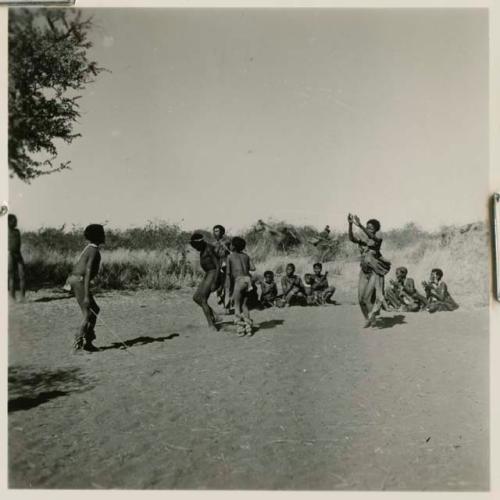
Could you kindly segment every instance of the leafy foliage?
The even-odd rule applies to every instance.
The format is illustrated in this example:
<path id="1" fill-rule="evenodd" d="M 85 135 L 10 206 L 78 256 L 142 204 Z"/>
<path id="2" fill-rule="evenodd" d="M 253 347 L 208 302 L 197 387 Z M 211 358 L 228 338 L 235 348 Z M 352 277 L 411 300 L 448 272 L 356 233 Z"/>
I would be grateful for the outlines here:
<path id="1" fill-rule="evenodd" d="M 83 19 L 81 11 L 66 9 L 11 9 L 9 16 L 9 167 L 12 174 L 27 182 L 39 176 L 68 168 L 71 162 L 55 164 L 57 152 L 55 139 L 70 143 L 80 135 L 72 129 L 79 117 L 79 93 L 104 69 L 88 58 L 88 50 L 93 46 L 87 37 L 92 24 L 92 18 Z"/>

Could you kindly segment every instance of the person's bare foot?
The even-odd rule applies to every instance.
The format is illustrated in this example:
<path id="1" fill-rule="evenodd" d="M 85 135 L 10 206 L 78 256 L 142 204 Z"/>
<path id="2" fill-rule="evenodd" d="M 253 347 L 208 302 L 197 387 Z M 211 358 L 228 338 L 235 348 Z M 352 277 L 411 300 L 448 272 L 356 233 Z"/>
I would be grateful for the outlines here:
<path id="1" fill-rule="evenodd" d="M 367 328 L 375 326 L 376 322 L 376 315 L 374 314 L 370 314 L 365 324 L 365 328 Z"/>
<path id="2" fill-rule="evenodd" d="M 93 342 L 88 342 L 83 346 L 83 350 L 84 350 L 87 352 L 99 352 L 97 351 L 101 350 L 91 343 Z"/>

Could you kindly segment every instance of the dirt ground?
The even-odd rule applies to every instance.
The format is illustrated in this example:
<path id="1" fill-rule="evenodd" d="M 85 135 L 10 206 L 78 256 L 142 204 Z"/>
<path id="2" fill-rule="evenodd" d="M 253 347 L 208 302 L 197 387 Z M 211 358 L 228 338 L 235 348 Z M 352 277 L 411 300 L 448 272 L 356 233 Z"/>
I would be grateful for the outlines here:
<path id="1" fill-rule="evenodd" d="M 360 311 L 354 304 L 308 308 L 276 309 L 252 313 L 259 330 L 250 338 L 239 338 L 229 323 L 216 333 L 206 330 L 201 311 L 192 303 L 189 292 L 164 293 L 154 292 L 112 293 L 96 297 L 103 313 L 97 329 L 99 353 L 71 355 L 72 336 L 81 318 L 75 300 L 54 292 L 31 293 L 26 304 L 11 304 L 9 323 L 9 487 L 16 488 L 237 489 L 366 490 L 486 490 L 489 486 L 488 375 L 488 309 L 462 310 L 452 313 L 386 313 L 376 329 L 364 329 Z M 118 337 L 126 342 L 128 349 L 121 347 Z"/>

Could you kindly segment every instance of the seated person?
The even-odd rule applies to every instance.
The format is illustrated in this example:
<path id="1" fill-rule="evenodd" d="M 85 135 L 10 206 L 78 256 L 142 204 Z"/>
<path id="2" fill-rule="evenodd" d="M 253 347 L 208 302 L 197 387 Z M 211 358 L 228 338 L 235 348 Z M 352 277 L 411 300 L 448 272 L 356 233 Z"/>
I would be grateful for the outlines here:
<path id="1" fill-rule="evenodd" d="M 306 273 L 304 276 L 304 288 L 306 297 L 306 301 L 308 305 L 320 305 L 320 297 L 318 292 L 313 291 L 314 277 L 312 273 Z"/>
<path id="2" fill-rule="evenodd" d="M 334 303 L 334 301 L 332 301 L 332 297 L 335 292 L 335 287 L 329 285 L 327 277 L 328 273 L 321 274 L 322 268 L 322 263 L 315 263 L 313 267 L 313 271 L 314 271 L 312 288 L 313 294 L 316 294 L 321 304 Z"/>
<path id="3" fill-rule="evenodd" d="M 412 312 L 416 312 L 423 308 L 427 305 L 427 299 L 417 291 L 413 278 L 407 278 L 408 271 L 406 267 L 398 267 L 396 270 L 396 280 L 390 280 L 390 286 L 385 293 L 385 297 L 388 304 L 394 309 Z"/>
<path id="4" fill-rule="evenodd" d="M 299 305 L 305 305 L 307 302 L 304 286 L 300 277 L 295 274 L 295 266 L 293 263 L 289 263 L 286 267 L 286 275 L 281 279 L 282 291 L 282 297 L 280 305 L 284 307 L 289 307 L 294 304 Z"/>
<path id="5" fill-rule="evenodd" d="M 276 305 L 276 301 L 278 297 L 278 291 L 277 286 L 274 280 L 274 274 L 271 270 L 264 271 L 264 279 L 260 281 L 261 292 L 260 299 L 260 303 L 263 308 L 267 308 L 272 307 Z"/>
<path id="6" fill-rule="evenodd" d="M 431 313 L 442 311 L 453 311 L 459 308 L 459 306 L 450 295 L 446 283 L 442 281 L 443 271 L 438 268 L 432 269 L 429 283 L 425 282 L 421 282 L 424 287 L 428 303 L 427 310 Z"/>

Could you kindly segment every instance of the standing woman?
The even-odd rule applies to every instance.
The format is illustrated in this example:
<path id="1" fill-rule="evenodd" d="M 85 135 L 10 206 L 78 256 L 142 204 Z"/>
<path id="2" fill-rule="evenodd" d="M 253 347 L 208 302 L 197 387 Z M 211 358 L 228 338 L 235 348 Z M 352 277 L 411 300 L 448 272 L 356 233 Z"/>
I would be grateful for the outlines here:
<path id="1" fill-rule="evenodd" d="M 358 298 L 361 310 L 364 316 L 367 320 L 366 327 L 373 326 L 382 306 L 386 306 L 384 296 L 384 277 L 389 271 L 391 266 L 390 262 L 384 259 L 379 251 L 383 240 L 376 235 L 380 228 L 380 222 L 375 219 L 371 219 L 367 222 L 366 227 L 362 225 L 358 216 L 349 214 L 348 217 L 349 240 L 358 245 L 361 253 L 361 268 L 359 277 L 358 292 Z M 367 240 L 356 238 L 353 233 L 353 224 L 360 228 L 366 236 Z"/>

